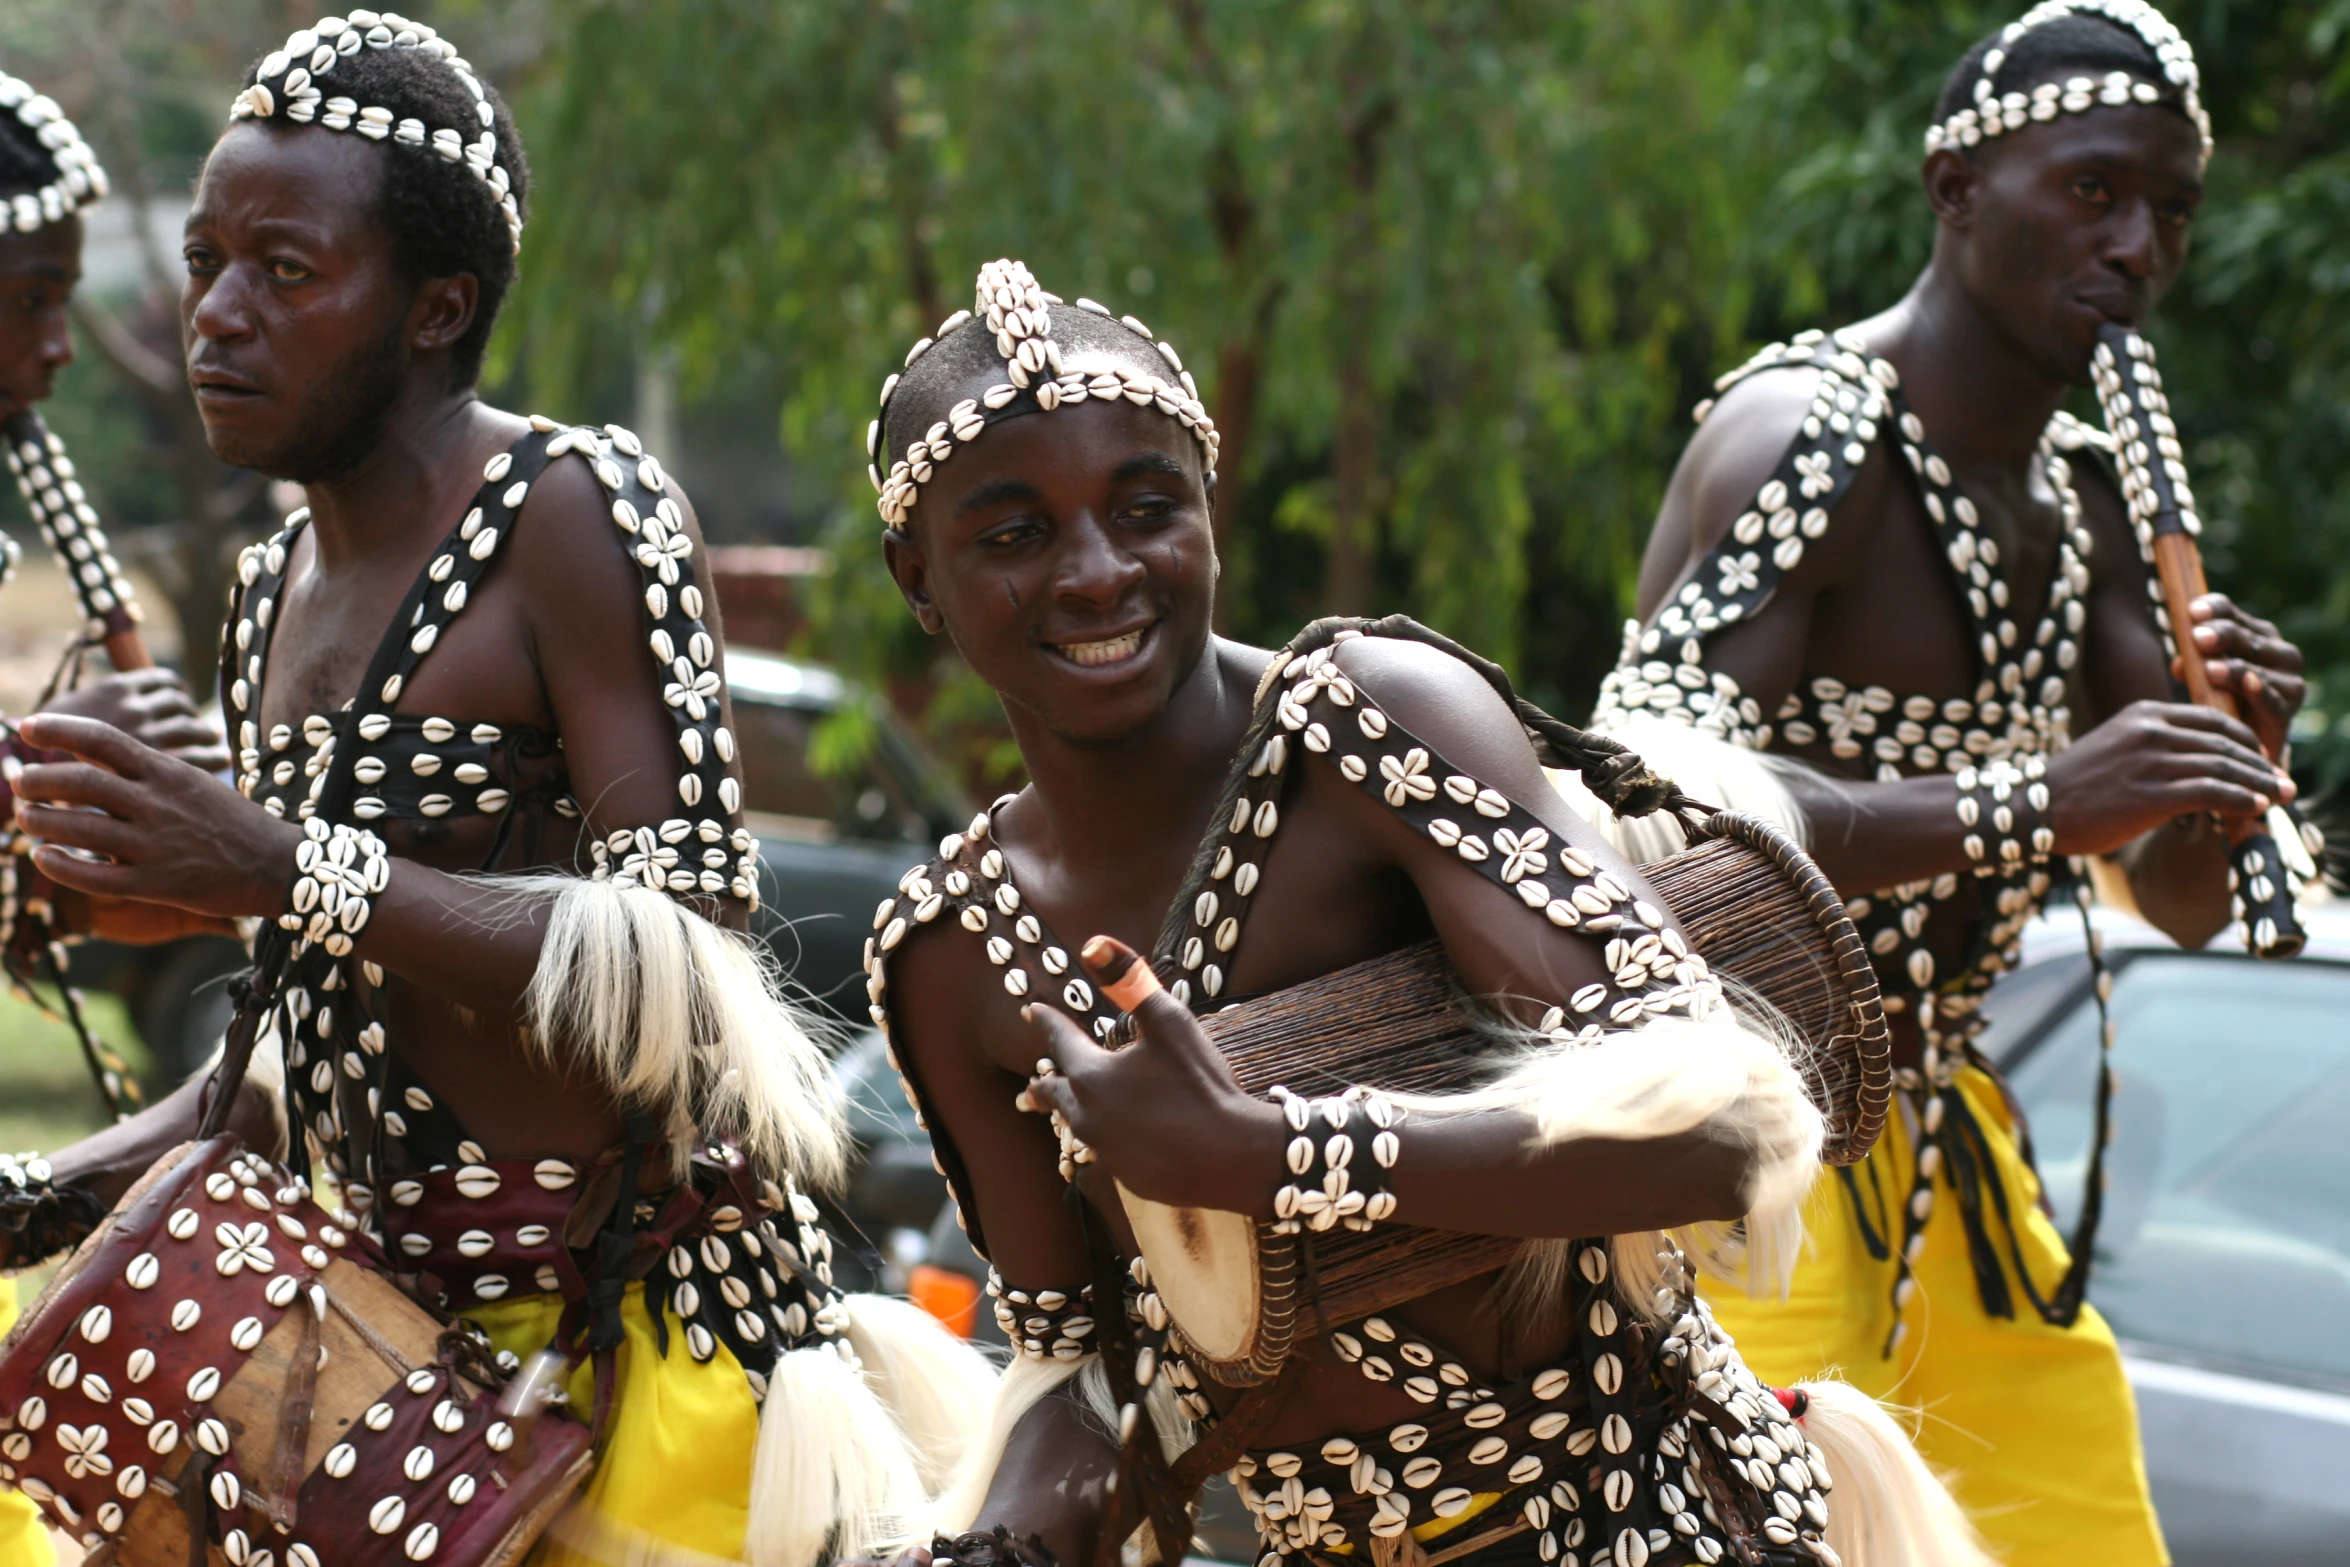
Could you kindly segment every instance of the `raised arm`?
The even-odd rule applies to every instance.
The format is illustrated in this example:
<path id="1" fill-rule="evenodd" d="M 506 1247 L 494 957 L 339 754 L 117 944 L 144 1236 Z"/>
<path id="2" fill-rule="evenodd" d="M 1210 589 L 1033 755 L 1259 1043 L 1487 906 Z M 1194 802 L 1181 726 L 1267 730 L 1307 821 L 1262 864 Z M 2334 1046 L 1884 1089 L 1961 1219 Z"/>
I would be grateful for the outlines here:
<path id="1" fill-rule="evenodd" d="M 1740 1216 L 1786 1162 L 1807 1166 L 1817 1155 L 1817 1126 L 1777 1049 L 1717 1008 L 1715 994 L 1651 891 L 1553 793 L 1513 712 L 1477 672 L 1428 646 L 1366 637 L 1338 649 L 1330 691 L 1296 686 L 1300 769 L 1281 810 L 1316 822 L 1315 846 L 1369 882 L 1397 874 L 1409 879 L 1469 990 L 1491 997 L 1526 1028 L 1531 1060 L 1490 1095 L 1413 1110 L 1401 1160 L 1383 1177 L 1409 1222 L 1465 1232 L 1557 1238 L 1667 1228 Z M 1141 1045 L 1115 1054 L 1096 1047 L 1065 1019 L 1032 1009 L 1059 1071 L 1031 1085 L 1033 1099 L 1062 1113 L 1113 1176 L 1144 1198 L 1273 1218 L 1294 1131 L 1277 1105 L 1245 1095 L 1185 1008 L 1166 998 L 1144 1003 Z M 1705 1089 L 1674 1080 L 1682 1065 L 1708 1072 Z M 1763 1105 L 1788 1119 L 1756 1135 Z M 1376 758 L 1348 732 L 1383 736 Z"/>
<path id="2" fill-rule="evenodd" d="M 520 633 L 563 746 L 573 785 L 594 835 L 654 826 L 682 816 L 677 785 L 686 769 L 664 691 L 664 673 L 647 649 L 646 576 L 611 520 L 608 501 L 585 462 L 556 460 L 531 488 L 499 569 L 521 594 Z M 21 821 L 42 843 L 35 863 L 60 884 L 101 897 L 137 899 L 215 916 L 275 918 L 285 911 L 300 831 L 199 769 L 159 753 L 94 720 L 39 714 L 24 726 L 32 743 L 76 753 L 83 761 L 28 767 L 20 777 Z M 355 948 L 360 956 L 480 1016 L 510 1017 L 535 972 L 552 894 L 522 895 L 399 858 Z M 740 827 L 739 813 L 709 799 L 689 813 Z M 698 529 L 687 511 L 682 530 L 698 567 L 703 561 Z M 707 912 L 741 902 L 724 897 L 701 900 Z M 740 928 L 748 916 L 733 906 L 724 916 Z M 108 863 L 81 858 L 74 848 L 105 855 Z M 713 626 L 710 669 L 719 668 Z"/>

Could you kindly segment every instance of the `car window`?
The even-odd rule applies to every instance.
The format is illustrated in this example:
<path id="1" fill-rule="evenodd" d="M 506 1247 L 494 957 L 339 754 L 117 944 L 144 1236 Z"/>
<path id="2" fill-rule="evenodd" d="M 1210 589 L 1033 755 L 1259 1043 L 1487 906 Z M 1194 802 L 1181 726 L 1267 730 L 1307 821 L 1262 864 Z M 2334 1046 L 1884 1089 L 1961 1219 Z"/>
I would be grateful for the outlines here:
<path id="1" fill-rule="evenodd" d="M 2350 965 L 2153 956 L 2131 961 L 2118 973 L 2114 996 L 2116 1094 L 2106 1207 L 2090 1293 L 2122 1338 L 2290 1376 L 2350 1382 L 2350 1073 Z M 2012 1071 L 2011 1084 L 2026 1110 L 2050 1199 L 2067 1228 L 2078 1210 L 2090 1139 L 2097 1022 L 2085 997 Z"/>
<path id="2" fill-rule="evenodd" d="M 848 776 L 820 776 L 809 765 L 810 736 L 821 715 L 807 709 L 773 702 L 745 701 L 738 692 L 734 709 L 734 725 L 742 756 L 746 823 L 763 837 L 824 841 L 845 838 L 899 842 L 928 837 L 928 817 L 899 774 L 882 764 L 879 752 Z"/>

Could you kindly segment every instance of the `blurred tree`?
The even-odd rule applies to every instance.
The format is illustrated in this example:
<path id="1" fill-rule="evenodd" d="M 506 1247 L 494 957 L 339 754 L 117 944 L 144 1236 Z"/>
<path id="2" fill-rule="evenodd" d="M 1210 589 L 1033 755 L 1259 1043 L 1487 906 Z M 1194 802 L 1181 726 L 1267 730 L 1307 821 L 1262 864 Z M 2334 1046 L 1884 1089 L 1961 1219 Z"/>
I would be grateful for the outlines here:
<path id="1" fill-rule="evenodd" d="M 1932 238 L 1916 175 L 1927 106 L 1964 46 L 2019 7 L 1928 0 L 1672 0 L 1648 5 L 1202 0 L 1047 8 L 1029 0 L 687 1 L 551 0 L 544 89 L 524 107 L 543 182 L 525 288 L 523 359 L 551 390 L 606 336 L 642 321 L 701 386 L 755 349 L 782 367 L 781 440 L 805 476 L 833 475 L 841 501 L 826 531 L 844 554 L 814 625 L 824 655 L 871 679 L 916 680 L 938 724 L 1001 741 L 990 704 L 915 634 L 878 569 L 857 448 L 875 386 L 907 343 L 955 308 L 978 261 L 1018 253 L 1063 294 L 1091 293 L 1158 323 L 1186 348 L 1226 437 L 1221 503 L 1227 628 L 1264 639 L 1326 610 L 1406 608 L 1517 666 L 1540 697 L 1579 708 L 1612 654 L 1639 547 L 1705 381 L 1764 337 L 1868 314 L 1904 289 Z M 2214 574 L 2302 636 L 2332 693 L 2350 693 L 2350 502 L 2343 493 L 2345 222 L 2350 220 L 2344 101 L 2350 0 L 2188 0 L 2173 15 L 2199 46 L 2220 138 L 2198 260 L 2157 328 L 2215 517 Z M 2304 728 L 2350 773 L 2350 715 L 2323 709 Z"/>
<path id="2" fill-rule="evenodd" d="M 560 388 L 612 323 L 637 316 L 676 351 L 689 388 L 755 345 L 784 364 L 783 443 L 810 470 L 836 476 L 841 503 L 829 531 L 846 558 L 816 621 L 823 654 L 873 679 L 933 664 L 878 569 L 858 442 L 877 385 L 912 340 L 960 305 L 977 262 L 1017 253 L 1063 295 L 1091 294 L 1157 323 L 1188 352 L 1226 437 L 1219 505 L 1231 630 L 1279 637 L 1310 612 L 1405 607 L 1505 658 L 1586 667 L 1612 650 L 1618 600 L 1670 456 L 1660 439 L 1706 369 L 1737 346 L 1748 296 L 1743 230 L 1777 127 L 1745 122 L 1743 9 L 1696 4 L 1560 7 L 1492 0 L 1271 6 L 1234 0 L 1048 8 L 1015 0 L 812 0 L 791 6 L 700 0 L 653 10 L 610 0 L 556 0 L 545 89 L 527 115 L 541 186 L 523 296 L 526 360 L 539 384 Z M 948 678 L 936 717 L 984 718 L 990 706 Z"/>

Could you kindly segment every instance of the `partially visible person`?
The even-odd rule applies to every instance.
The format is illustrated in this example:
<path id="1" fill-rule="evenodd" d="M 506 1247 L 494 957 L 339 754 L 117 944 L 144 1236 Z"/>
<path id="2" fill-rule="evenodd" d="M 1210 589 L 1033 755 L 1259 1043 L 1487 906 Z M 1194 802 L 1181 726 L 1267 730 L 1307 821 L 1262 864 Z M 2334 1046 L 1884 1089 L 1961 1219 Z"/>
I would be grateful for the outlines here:
<path id="1" fill-rule="evenodd" d="M 105 195 L 106 177 L 77 130 L 53 101 L 21 80 L 0 71 L 0 427 L 5 427 L 53 392 L 57 375 L 74 357 L 66 306 L 81 272 L 82 225 L 79 213 Z M 18 1492 L 0 1490 L 0 1561 L 12 1567 L 47 1567 L 54 1555 L 36 1510 Z M 0 1276 L 0 1334 L 13 1325 L 19 1308 L 14 1280 Z M 15 885 L 11 876 L 0 915 L 13 925 Z"/>
<path id="2" fill-rule="evenodd" d="M 1833 1366 L 1872 1392 L 1925 1410 L 1920 1440 L 2003 1558 L 2017 1567 L 2151 1567 L 2167 1559 L 2146 1483 L 2130 1389 L 2110 1329 L 2083 1297 L 2087 1267 L 2045 1215 L 2022 1128 L 1997 1076 L 1973 1051 L 1981 1001 L 2073 856 L 2114 856 L 2141 911 L 2183 945 L 2202 946 L 2231 918 L 2226 823 L 2256 819 L 2295 792 L 2278 759 L 2305 692 L 2301 655 L 2270 625 L 2216 594 L 2197 603 L 2195 639 L 2244 721 L 2182 702 L 2149 601 L 2141 538 L 2089 431 L 2059 409 L 2090 377 L 2099 329 L 2144 322 L 2184 266 L 2210 145 L 2191 48 L 2159 12 L 2138 0 L 2059 0 L 1974 45 L 1947 78 L 1922 172 L 1937 227 L 1931 261 L 1900 303 L 1835 334 L 1807 333 L 1727 376 L 1673 478 L 1645 558 L 1636 621 L 1594 721 L 1647 754 L 1695 795 L 1800 825 L 1870 945 L 1894 1026 L 1902 1110 L 1865 1164 L 1817 1184 L 1806 1220 L 1811 1243 L 1786 1300 L 1722 1299 L 1717 1311 L 1753 1365 L 1778 1380 Z"/>
<path id="3" fill-rule="evenodd" d="M 299 30 L 253 68 L 200 172 L 183 239 L 182 328 L 190 385 L 216 457 L 303 486 L 308 503 L 240 559 L 219 679 L 235 755 L 230 783 L 94 718 L 43 713 L 23 726 L 30 743 L 70 754 L 21 772 L 19 815 L 42 873 L 85 894 L 261 925 L 248 1017 L 263 1013 L 255 1070 L 233 1085 L 245 1143 L 321 1175 L 338 1233 L 369 1236 L 418 1303 L 475 1321 L 511 1363 L 556 1356 L 574 1409 L 596 1429 L 596 1469 L 530 1559 L 534 1567 L 743 1560 L 806 1567 L 830 1544 L 857 1550 L 912 1517 L 957 1437 L 928 1425 L 910 1442 L 881 1405 L 985 1397 L 986 1368 L 910 1305 L 842 1296 L 805 1185 L 838 1173 L 840 1125 L 821 1057 L 743 936 L 759 890 L 700 531 L 682 490 L 630 431 L 521 417 L 484 404 L 476 388 L 491 329 L 518 266 L 529 186 L 526 156 L 506 106 L 429 26 L 363 11 Z M 210 1085 L 201 1079 L 144 1114 L 54 1155 L 45 1182 L 53 1241 L 69 1242 L 197 1125 Z M 420 1561 L 472 1492 L 372 1449 L 353 1461 Z M 308 1508 L 268 1537 L 279 1560 L 334 1559 L 319 1534 L 348 1524 Z M 250 1491 L 190 1497 L 215 1540 L 254 1524 Z"/>

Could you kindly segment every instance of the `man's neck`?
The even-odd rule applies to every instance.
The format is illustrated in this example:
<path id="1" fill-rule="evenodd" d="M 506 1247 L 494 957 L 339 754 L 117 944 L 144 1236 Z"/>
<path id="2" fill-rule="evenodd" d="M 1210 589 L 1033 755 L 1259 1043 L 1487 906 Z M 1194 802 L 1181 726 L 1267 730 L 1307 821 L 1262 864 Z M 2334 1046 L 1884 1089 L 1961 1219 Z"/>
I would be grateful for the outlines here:
<path id="1" fill-rule="evenodd" d="M 334 477 L 304 485 L 319 565 L 329 572 L 412 551 L 420 533 L 438 537 L 449 524 L 448 509 L 478 485 L 479 477 L 463 459 L 480 437 L 480 402 L 474 388 L 404 391 L 374 446 L 356 463 Z"/>
<path id="2" fill-rule="evenodd" d="M 1024 829 L 1034 834 L 1037 849 L 1075 880 L 1091 880 L 1090 871 L 1109 864 L 1140 868 L 1187 864 L 1206 816 L 1213 809 L 1251 715 L 1250 698 L 1220 639 L 1213 639 L 1160 714 L 1144 728 L 1113 743 L 1080 743 L 1054 734 L 1032 715 L 1015 709 L 1008 712 L 1041 810 Z"/>
<path id="3" fill-rule="evenodd" d="M 1894 364 L 1911 408 L 1923 422 L 1935 447 L 1956 461 L 2024 468 L 2030 461 L 2050 420 L 2072 389 L 2025 354 L 1942 265 L 1930 265 L 1899 304 L 1858 329 L 1871 349 Z"/>

